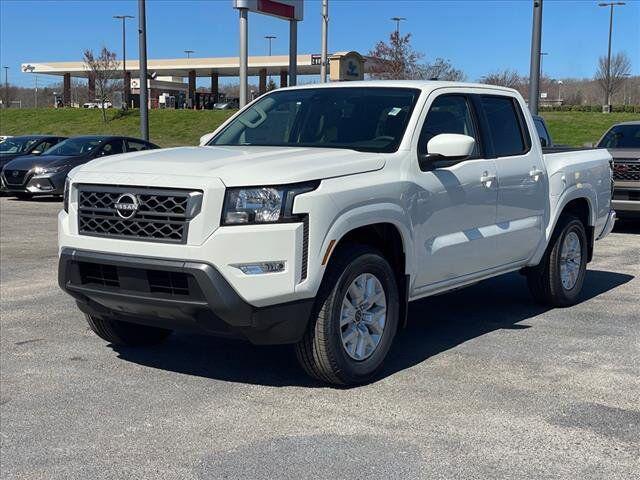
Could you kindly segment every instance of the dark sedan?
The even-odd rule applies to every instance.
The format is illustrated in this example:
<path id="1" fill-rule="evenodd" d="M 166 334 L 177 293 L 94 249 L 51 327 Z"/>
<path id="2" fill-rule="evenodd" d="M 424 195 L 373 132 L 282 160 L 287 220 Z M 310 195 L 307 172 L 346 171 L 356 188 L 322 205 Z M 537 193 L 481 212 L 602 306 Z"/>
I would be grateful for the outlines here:
<path id="1" fill-rule="evenodd" d="M 67 138 L 53 135 L 29 135 L 23 136 L 10 137 L 0 143 L 0 170 L 10 161 L 20 156 L 33 155 L 38 155 Z"/>
<path id="2" fill-rule="evenodd" d="M 62 195 L 66 178 L 70 170 L 93 159 L 111 155 L 160 148 L 156 145 L 139 139 L 115 136 L 82 136 L 68 139 L 56 145 L 39 155 L 34 155 L 16 158 L 10 162 L 3 168 L 1 177 L 3 191 L 23 199 L 29 198 L 35 195 Z"/>

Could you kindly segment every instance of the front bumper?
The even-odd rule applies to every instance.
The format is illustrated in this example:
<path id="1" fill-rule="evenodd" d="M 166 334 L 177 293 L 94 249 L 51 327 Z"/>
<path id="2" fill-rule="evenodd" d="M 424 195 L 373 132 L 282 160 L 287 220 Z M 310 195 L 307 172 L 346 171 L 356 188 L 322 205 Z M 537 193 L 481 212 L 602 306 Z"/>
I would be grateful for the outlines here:
<path id="1" fill-rule="evenodd" d="M 62 289 L 74 297 L 83 312 L 96 316 L 179 330 L 188 330 L 222 336 L 243 337 L 255 344 L 279 344 L 294 343 L 300 340 L 306 328 L 313 304 L 312 298 L 258 308 L 244 301 L 214 266 L 201 262 L 151 258 L 93 252 L 64 247 L 60 252 L 59 267 L 59 284 Z"/>
<path id="2" fill-rule="evenodd" d="M 31 172 L 24 177 L 24 182 L 18 184 L 7 182 L 3 171 L 1 182 L 2 191 L 8 193 L 25 193 L 35 195 L 62 195 L 64 191 L 64 186 L 68 171 L 50 174 L 34 175 Z"/>

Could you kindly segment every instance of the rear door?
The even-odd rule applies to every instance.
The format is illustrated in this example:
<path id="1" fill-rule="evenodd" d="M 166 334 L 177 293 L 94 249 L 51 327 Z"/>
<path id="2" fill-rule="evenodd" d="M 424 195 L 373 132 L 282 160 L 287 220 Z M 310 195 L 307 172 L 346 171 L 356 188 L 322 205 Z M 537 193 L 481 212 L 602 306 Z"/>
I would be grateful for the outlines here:
<path id="1" fill-rule="evenodd" d="M 495 159 L 498 181 L 497 222 L 498 227 L 497 248 L 504 264 L 516 263 L 529 259 L 544 236 L 545 214 L 548 209 L 548 183 L 541 153 L 533 143 L 523 110 L 523 106 L 514 95 L 476 95 L 474 101 L 482 117 L 481 125 L 485 128 L 487 149 Z"/>
<path id="2" fill-rule="evenodd" d="M 418 263 L 413 293 L 417 295 L 459 278 L 489 269 L 496 266 L 496 251 L 495 234 L 497 191 L 495 160 L 485 158 L 478 123 L 470 97 L 464 94 L 442 92 L 431 103 L 427 102 L 427 113 L 422 125 L 417 146 L 418 155 L 427 154 L 427 142 L 437 134 L 450 133 L 469 135 L 476 140 L 476 149 L 470 158 L 459 161 L 434 163 L 432 168 L 423 171 L 419 168 L 417 158 L 413 169 L 416 190 L 410 197 L 409 210 L 414 227 L 416 256 Z"/>

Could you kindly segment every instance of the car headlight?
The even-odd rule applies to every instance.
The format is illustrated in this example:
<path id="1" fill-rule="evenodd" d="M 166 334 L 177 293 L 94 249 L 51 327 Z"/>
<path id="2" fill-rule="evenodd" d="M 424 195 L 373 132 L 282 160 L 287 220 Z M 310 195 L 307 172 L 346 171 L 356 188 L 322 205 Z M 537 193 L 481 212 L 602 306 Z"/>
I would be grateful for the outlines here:
<path id="1" fill-rule="evenodd" d="M 292 214 L 294 196 L 314 190 L 318 187 L 319 182 L 281 186 L 236 188 L 227 189 L 223 208 L 221 224 L 226 225 L 258 224 L 298 221 L 301 220 Z"/>
<path id="2" fill-rule="evenodd" d="M 64 168 L 66 168 L 64 166 L 50 167 L 40 167 L 40 166 L 34 168 L 34 174 L 37 175 L 56 173 L 60 171 Z"/>
<path id="3" fill-rule="evenodd" d="M 69 209 L 69 201 L 71 182 L 69 177 L 67 177 L 65 181 L 63 196 L 63 208 L 66 213 L 68 213 Z"/>

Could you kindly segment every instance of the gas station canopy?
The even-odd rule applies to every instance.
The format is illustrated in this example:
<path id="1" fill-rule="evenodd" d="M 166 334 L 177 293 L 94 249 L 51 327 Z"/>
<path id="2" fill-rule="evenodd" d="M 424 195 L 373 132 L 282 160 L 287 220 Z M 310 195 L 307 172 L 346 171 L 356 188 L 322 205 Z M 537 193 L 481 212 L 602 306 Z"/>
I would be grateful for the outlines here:
<path id="1" fill-rule="evenodd" d="M 207 77 L 213 73 L 221 77 L 237 77 L 239 73 L 239 57 L 219 57 L 217 58 L 189 58 L 148 60 L 148 71 L 162 77 L 187 77 L 194 72 L 196 77 Z M 22 64 L 22 72 L 29 73 L 63 76 L 68 73 L 71 77 L 88 78 L 89 70 L 83 61 L 74 62 L 31 62 Z M 289 55 L 273 55 L 271 56 L 250 56 L 248 60 L 248 75 L 253 76 L 264 74 L 265 69 L 267 75 L 278 75 L 289 68 Z M 320 75 L 320 54 L 302 54 L 297 56 L 297 74 L 302 75 Z M 135 60 L 127 60 L 127 71 L 133 76 L 139 76 L 139 62 Z M 340 52 L 329 57 L 343 56 L 356 52 Z M 118 65 L 117 70 L 122 71 L 121 65 Z"/>

